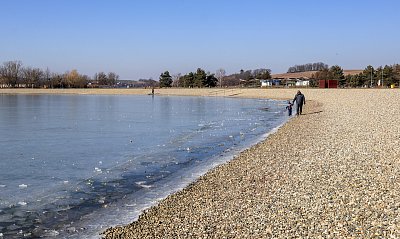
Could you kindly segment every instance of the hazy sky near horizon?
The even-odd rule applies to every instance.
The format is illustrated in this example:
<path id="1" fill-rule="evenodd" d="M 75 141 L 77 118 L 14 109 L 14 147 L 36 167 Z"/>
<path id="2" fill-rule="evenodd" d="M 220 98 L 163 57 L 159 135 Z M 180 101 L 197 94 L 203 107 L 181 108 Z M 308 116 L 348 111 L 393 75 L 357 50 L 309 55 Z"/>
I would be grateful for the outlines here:
<path id="1" fill-rule="evenodd" d="M 0 0 L 1 6 L 0 21 L 2 25 L 0 40 L 0 63 L 11 60 L 21 60 L 24 66 L 38 67 L 43 69 L 47 67 L 53 72 L 63 72 L 74 69 L 90 76 L 97 72 L 115 72 L 120 75 L 120 79 L 158 78 L 161 72 L 169 70 L 171 74 L 181 73 L 185 74 L 200 67 L 213 73 L 221 67 L 229 74 L 249 69 L 268 68 L 274 73 L 286 72 L 290 66 L 315 62 L 323 62 L 329 65 L 339 65 L 346 69 L 362 69 L 369 65 L 376 67 L 382 65 L 400 63 L 400 33 L 399 29 L 400 17 L 400 1 L 396 0 L 253 0 L 246 1 L 232 0 L 116 0 Z"/>

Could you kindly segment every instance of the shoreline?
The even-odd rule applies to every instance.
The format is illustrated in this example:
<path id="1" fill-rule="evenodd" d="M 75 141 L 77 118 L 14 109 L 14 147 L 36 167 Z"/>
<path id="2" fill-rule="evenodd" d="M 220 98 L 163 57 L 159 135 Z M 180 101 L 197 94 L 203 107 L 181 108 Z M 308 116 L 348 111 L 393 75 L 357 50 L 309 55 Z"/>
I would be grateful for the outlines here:
<path id="1" fill-rule="evenodd" d="M 296 119 L 294 116 L 282 124 L 272 129 L 263 136 L 259 141 L 252 144 L 247 148 L 241 149 L 238 155 L 233 156 L 227 161 L 212 168 L 202 175 L 197 179 L 182 189 L 168 196 L 157 203 L 156 205 L 142 211 L 138 218 L 130 224 L 107 228 L 101 235 L 105 238 L 130 238 L 176 238 L 177 235 L 181 236 L 183 235 L 174 233 L 167 236 L 163 230 L 161 234 L 157 233 L 152 233 L 148 234 L 148 231 L 143 232 L 140 224 L 145 223 L 149 219 L 151 220 L 156 219 L 156 221 L 149 222 L 151 227 L 156 226 L 161 222 L 157 222 L 157 218 L 162 215 L 159 211 L 164 211 L 166 206 L 168 210 L 179 205 L 183 194 L 184 200 L 189 200 L 193 193 L 197 196 L 199 192 L 195 191 L 210 191 L 212 188 L 205 190 L 203 188 L 199 189 L 196 187 L 202 187 L 204 183 L 209 183 L 206 181 L 215 180 L 215 174 L 226 173 L 226 167 L 231 167 L 230 165 L 234 163 L 236 167 L 238 163 L 236 161 L 243 157 L 247 157 L 249 152 L 258 151 L 261 145 L 268 144 L 268 141 L 292 120 Z M 320 103 L 311 101 L 308 105 L 311 106 L 310 112 L 320 109 L 322 105 Z M 194 235 L 189 232 L 188 236 L 186 231 L 184 238 L 190 238 Z M 254 93 L 247 98 L 264 98 L 259 95 L 255 97 Z M 131 228 L 135 228 L 137 234 L 131 232 Z M 274 99 L 285 99 L 288 97 L 284 97 L 281 96 Z M 207 237 L 214 237 L 214 235 L 206 234 Z M 217 238 L 227 236 L 218 235 Z M 235 235 L 240 239 L 242 235 Z M 196 237 L 201 235 L 195 235 Z"/>
<path id="2" fill-rule="evenodd" d="M 227 97 L 248 98 L 267 98 L 279 100 L 286 99 L 293 99 L 292 93 L 297 91 L 297 89 L 268 89 L 254 88 L 250 89 L 244 88 L 174 88 L 162 88 L 160 89 L 155 89 L 155 96 L 159 95 L 191 96 Z M 76 95 L 148 95 L 151 93 L 151 89 L 133 88 L 132 89 L 120 88 L 116 89 L 112 88 L 96 88 L 90 89 L 86 88 L 82 89 L 40 89 L 18 88 L 0 88 L 0 94 L 11 94 L 16 95 L 23 94 L 40 95 L 53 94 Z M 287 98 L 283 96 L 287 94 Z"/>
<path id="3" fill-rule="evenodd" d="M 299 89 L 306 95 L 305 115 L 291 119 L 277 131 L 261 142 L 244 151 L 228 162 L 216 167 L 182 190 L 169 196 L 141 214 L 138 220 L 128 225 L 106 229 L 103 238 L 197 238 L 201 237 L 224 238 L 253 238 L 322 237 L 326 238 L 349 237 L 367 238 L 376 237 L 400 237 L 400 221 L 397 217 L 400 213 L 400 178 L 397 174 L 400 170 L 400 150 L 398 146 L 400 142 L 400 115 L 396 101 L 400 98 L 399 89 Z M 227 91 L 216 93 L 209 89 L 162 89 L 155 92 L 161 95 L 176 95 L 219 96 L 254 98 L 291 99 L 298 89 L 235 89 L 227 94 Z"/>
<path id="4" fill-rule="evenodd" d="M 400 155 L 399 142 L 400 126 L 390 122 L 398 122 L 400 118 L 395 102 L 400 96 L 400 90 L 372 90 L 303 90 L 307 100 L 304 115 L 292 119 L 264 141 L 246 150 L 230 161 L 211 170 L 191 185 L 161 201 L 158 205 L 146 210 L 137 221 L 122 227 L 109 228 L 104 233 L 104 238 L 198 238 L 202 237 L 223 238 L 277 238 L 300 237 L 316 238 L 359 237 L 400 237 L 400 221 L 397 217 L 400 213 L 400 178 L 398 174 L 400 167 Z M 279 92 L 281 98 L 289 98 L 288 91 Z M 291 94 L 295 95 L 295 90 L 291 88 Z"/>

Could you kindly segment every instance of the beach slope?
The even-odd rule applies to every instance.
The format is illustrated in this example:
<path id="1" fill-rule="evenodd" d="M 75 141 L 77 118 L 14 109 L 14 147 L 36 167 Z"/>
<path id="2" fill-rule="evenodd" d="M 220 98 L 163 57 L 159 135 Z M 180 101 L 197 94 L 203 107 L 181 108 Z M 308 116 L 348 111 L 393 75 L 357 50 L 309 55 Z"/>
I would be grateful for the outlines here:
<path id="1" fill-rule="evenodd" d="M 400 97 L 400 90 L 304 90 L 307 100 L 304 115 L 294 118 L 266 140 L 243 152 L 233 160 L 212 170 L 200 179 L 183 190 L 167 198 L 141 215 L 138 221 L 126 226 L 111 228 L 104 232 L 104 238 L 292 238 L 296 237 L 321 238 L 369 238 L 376 237 L 385 238 L 400 238 L 400 148 L 400 115 L 397 101 Z M 288 98 L 296 92 L 283 91 L 262 91 L 263 97 Z"/>

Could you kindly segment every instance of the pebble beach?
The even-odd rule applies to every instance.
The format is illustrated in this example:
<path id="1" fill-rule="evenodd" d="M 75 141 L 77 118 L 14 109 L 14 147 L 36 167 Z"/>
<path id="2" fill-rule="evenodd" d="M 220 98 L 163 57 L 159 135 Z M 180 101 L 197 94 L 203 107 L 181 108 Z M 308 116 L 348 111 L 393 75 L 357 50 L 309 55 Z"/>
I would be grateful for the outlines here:
<path id="1" fill-rule="evenodd" d="M 306 95 L 306 103 L 301 116 L 292 118 L 275 133 L 256 145 L 242 152 L 232 160 L 211 170 L 181 191 L 169 196 L 144 212 L 138 220 L 128 225 L 110 228 L 103 232 L 102 237 L 109 239 L 115 238 L 400 238 L 400 116 L 399 109 L 400 89 L 300 89 Z M 198 90 L 156 89 L 156 94 L 167 95 L 187 95 L 285 99 L 292 99 L 298 89 L 204 89 Z"/>

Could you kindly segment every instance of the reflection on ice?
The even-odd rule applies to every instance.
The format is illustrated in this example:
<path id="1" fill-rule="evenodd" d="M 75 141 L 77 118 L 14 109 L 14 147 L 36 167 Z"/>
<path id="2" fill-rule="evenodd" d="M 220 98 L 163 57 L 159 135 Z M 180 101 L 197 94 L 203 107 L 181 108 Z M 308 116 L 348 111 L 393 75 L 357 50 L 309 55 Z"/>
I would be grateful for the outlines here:
<path id="1" fill-rule="evenodd" d="M 101 171 L 103 170 L 97 167 L 95 167 L 94 170 L 95 172 L 99 173 L 103 172 Z"/>

